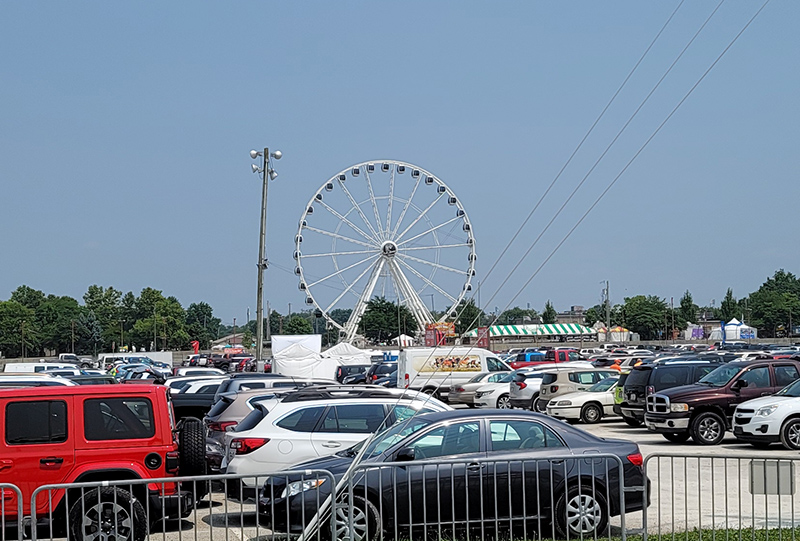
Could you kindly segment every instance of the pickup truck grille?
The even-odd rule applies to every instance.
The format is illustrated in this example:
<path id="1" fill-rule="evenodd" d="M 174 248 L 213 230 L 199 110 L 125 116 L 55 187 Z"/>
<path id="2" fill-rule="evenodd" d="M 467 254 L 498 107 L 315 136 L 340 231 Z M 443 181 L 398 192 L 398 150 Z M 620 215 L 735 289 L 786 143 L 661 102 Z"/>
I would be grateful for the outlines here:
<path id="1" fill-rule="evenodd" d="M 654 394 L 647 397 L 646 402 L 646 408 L 648 413 L 664 414 L 669 413 L 670 407 L 669 398 L 662 395 Z"/>

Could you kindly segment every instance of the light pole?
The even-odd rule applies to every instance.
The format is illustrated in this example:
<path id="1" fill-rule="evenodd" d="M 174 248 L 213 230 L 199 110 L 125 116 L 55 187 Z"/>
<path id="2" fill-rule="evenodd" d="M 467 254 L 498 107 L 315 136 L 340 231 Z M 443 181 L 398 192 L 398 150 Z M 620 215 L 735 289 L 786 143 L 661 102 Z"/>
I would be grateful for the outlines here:
<path id="1" fill-rule="evenodd" d="M 282 156 L 281 151 L 277 150 L 271 153 L 267 147 L 262 151 L 250 150 L 250 157 L 255 160 L 261 157 L 261 166 L 255 164 L 251 165 L 253 173 L 260 173 L 262 177 L 262 193 L 259 250 L 258 262 L 257 311 L 256 359 L 258 372 L 263 371 L 264 362 L 263 355 L 264 328 L 263 315 L 263 274 L 268 265 L 265 255 L 265 243 L 267 216 L 268 181 L 273 180 L 278 176 L 277 172 L 271 168 L 270 157 L 279 160 Z"/>

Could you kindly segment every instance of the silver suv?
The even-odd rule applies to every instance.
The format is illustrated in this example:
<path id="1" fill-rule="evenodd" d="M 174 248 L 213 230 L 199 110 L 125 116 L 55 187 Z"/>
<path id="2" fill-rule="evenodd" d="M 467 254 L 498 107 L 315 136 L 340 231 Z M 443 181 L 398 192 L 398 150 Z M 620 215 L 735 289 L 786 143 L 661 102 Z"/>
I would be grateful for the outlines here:
<path id="1" fill-rule="evenodd" d="M 528 368 L 519 369 L 514 372 L 514 379 L 509 385 L 509 396 L 512 408 L 519 408 L 535 410 L 535 405 L 540 393 L 540 385 L 545 372 L 556 370 L 573 370 L 577 368 L 593 369 L 592 365 L 584 361 L 573 361 L 564 363 L 555 363 L 532 366 Z"/>
<path id="2" fill-rule="evenodd" d="M 619 376 L 619 372 L 615 370 L 590 368 L 574 368 L 569 369 L 549 370 L 544 373 L 541 382 L 539 396 L 535 404 L 536 410 L 540 412 L 545 412 L 549 401 L 567 393 L 587 390 L 596 383 L 612 376 Z"/>

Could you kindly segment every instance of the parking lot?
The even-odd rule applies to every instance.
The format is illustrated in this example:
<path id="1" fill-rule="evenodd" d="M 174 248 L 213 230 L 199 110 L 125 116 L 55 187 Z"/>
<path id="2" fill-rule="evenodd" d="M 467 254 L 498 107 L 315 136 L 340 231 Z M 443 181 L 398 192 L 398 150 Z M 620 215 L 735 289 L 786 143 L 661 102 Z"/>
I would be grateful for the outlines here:
<path id="1" fill-rule="evenodd" d="M 730 434 L 720 446 L 702 446 L 691 443 L 675 444 L 644 428 L 632 428 L 613 417 L 593 425 L 579 425 L 591 433 L 604 438 L 633 440 L 638 443 L 646 461 L 651 488 L 651 502 L 646 518 L 642 512 L 628 513 L 625 518 L 625 529 L 628 534 L 641 533 L 646 519 L 649 534 L 700 528 L 713 529 L 789 526 L 796 523 L 800 513 L 800 501 L 797 506 L 791 493 L 784 496 L 752 494 L 753 474 L 751 459 L 786 459 L 793 481 L 784 478 L 794 493 L 796 472 L 793 453 L 777 445 L 767 450 L 760 450 L 746 444 L 740 444 Z M 178 521 L 171 521 L 163 528 L 150 533 L 152 539 L 174 540 L 191 539 L 259 540 L 275 538 L 270 531 L 257 525 L 254 503 L 240 504 L 227 499 L 218 484 L 217 489 L 200 502 L 190 516 Z M 611 519 L 610 535 L 620 535 L 620 517 Z"/>

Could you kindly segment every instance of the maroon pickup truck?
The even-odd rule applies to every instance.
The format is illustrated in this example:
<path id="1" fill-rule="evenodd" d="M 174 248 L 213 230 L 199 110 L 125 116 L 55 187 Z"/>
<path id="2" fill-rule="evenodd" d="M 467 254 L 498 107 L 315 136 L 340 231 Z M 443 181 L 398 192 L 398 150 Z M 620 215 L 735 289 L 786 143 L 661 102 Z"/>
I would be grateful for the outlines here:
<path id="1" fill-rule="evenodd" d="M 716 445 L 722 441 L 727 430 L 731 430 L 733 414 L 738 404 L 756 398 L 773 394 L 796 379 L 800 378 L 800 361 L 796 357 L 791 359 L 768 358 L 746 361 L 734 361 L 720 366 L 699 380 L 696 384 L 670 388 L 647 396 L 645 423 L 649 430 L 660 433 L 667 439 L 674 442 L 684 442 L 690 437 L 697 443 L 704 445 Z"/>

